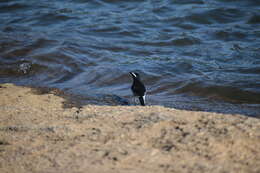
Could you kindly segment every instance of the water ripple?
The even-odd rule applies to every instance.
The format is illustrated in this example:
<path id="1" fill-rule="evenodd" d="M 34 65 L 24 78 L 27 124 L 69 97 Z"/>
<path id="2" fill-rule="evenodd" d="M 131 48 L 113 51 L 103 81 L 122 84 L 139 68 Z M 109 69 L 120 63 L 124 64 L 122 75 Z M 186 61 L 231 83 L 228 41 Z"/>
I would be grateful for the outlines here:
<path id="1" fill-rule="evenodd" d="M 104 104 L 115 105 L 129 102 L 119 101 L 123 98 L 130 100 L 131 96 L 130 86 L 132 81 L 129 71 L 136 71 L 140 73 L 143 80 L 147 87 L 148 104 L 158 104 L 178 108 L 224 112 L 241 113 L 252 116 L 260 115 L 260 85 L 259 81 L 260 71 L 260 60 L 259 5 L 259 1 L 249 0 L 233 0 L 229 1 L 219 0 L 206 1 L 202 0 L 167 0 L 155 1 L 147 0 L 139 1 L 95 0 L 87 2 L 83 0 L 67 1 L 58 0 L 54 2 L 47 1 L 41 2 L 12 0 L 12 1 L 0 1 L 0 16 L 1 20 L 0 29 L 0 82 L 14 82 L 18 84 L 56 87 L 85 97 L 97 104 Z"/>

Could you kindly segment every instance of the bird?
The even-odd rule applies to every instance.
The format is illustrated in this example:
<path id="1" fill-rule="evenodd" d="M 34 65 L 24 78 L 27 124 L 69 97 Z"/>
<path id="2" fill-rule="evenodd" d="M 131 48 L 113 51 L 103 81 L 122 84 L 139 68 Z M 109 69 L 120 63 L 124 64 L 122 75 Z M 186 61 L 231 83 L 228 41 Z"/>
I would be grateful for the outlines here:
<path id="1" fill-rule="evenodd" d="M 144 106 L 145 106 L 145 98 L 146 90 L 145 85 L 141 82 L 140 75 L 138 73 L 134 72 L 129 72 L 131 75 L 133 79 L 133 82 L 131 88 L 132 91 L 134 96 L 138 97 L 141 105 Z"/>

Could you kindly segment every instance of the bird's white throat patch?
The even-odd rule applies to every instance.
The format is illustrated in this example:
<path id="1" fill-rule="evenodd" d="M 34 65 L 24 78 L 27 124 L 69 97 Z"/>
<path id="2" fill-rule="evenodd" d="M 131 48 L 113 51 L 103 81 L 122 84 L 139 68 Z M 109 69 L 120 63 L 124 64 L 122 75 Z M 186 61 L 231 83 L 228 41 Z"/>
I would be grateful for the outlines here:
<path id="1" fill-rule="evenodd" d="M 138 77 L 137 76 L 135 73 L 131 72 L 131 73 L 134 77 Z"/>

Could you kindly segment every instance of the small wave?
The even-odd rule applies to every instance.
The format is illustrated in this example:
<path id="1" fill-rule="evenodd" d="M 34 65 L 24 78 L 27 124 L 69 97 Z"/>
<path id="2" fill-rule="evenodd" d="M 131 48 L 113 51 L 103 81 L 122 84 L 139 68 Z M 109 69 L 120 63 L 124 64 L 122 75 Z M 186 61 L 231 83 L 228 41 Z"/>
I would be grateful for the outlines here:
<path id="1" fill-rule="evenodd" d="M 225 30 L 219 30 L 214 32 L 214 36 L 216 39 L 225 40 L 234 40 L 238 41 L 237 40 L 246 38 L 247 34 L 239 31 Z"/>
<path id="2" fill-rule="evenodd" d="M 30 6 L 24 4 L 18 3 L 12 3 L 10 4 L 1 4 L 0 9 L 0 13 L 6 12 L 10 12 L 9 13 L 13 11 L 23 10 L 28 7 Z"/>
<path id="3" fill-rule="evenodd" d="M 178 23 L 174 25 L 178 27 L 179 27 L 186 30 L 193 30 L 198 28 L 196 25 L 188 23 L 180 22 L 182 23 Z"/>
<path id="4" fill-rule="evenodd" d="M 162 41 L 158 40 L 160 41 L 134 41 L 136 45 L 137 44 L 143 46 L 154 46 L 158 47 L 171 46 L 190 46 L 195 44 L 199 44 L 201 42 L 200 39 L 193 37 L 181 37 L 183 38 L 178 38 L 170 40 Z"/>
<path id="5" fill-rule="evenodd" d="M 172 3 L 177 4 L 204 4 L 204 1 L 202 0 L 184 0 L 186 1 L 180 0 L 172 0 Z"/>
<path id="6" fill-rule="evenodd" d="M 2 51 L 3 56 L 6 57 L 22 57 L 27 56 L 33 52 L 38 51 L 40 50 L 38 49 L 43 49 L 48 48 L 52 46 L 56 43 L 56 40 L 51 40 L 43 38 L 39 38 L 34 41 L 27 43 L 27 45 L 25 45 L 21 46 L 21 44 L 17 39 L 11 40 L 0 42 L 0 46 L 3 45 L 5 45 L 1 48 L 5 48 Z"/>
<path id="7" fill-rule="evenodd" d="M 114 26 L 108 26 L 110 27 L 97 28 L 92 30 L 94 32 L 98 32 L 96 33 L 102 32 L 100 33 L 109 32 L 117 32 L 121 30 L 121 28 Z"/>
<path id="8" fill-rule="evenodd" d="M 58 24 L 62 22 L 68 21 L 69 19 L 69 21 L 74 19 L 78 19 L 78 17 L 70 15 L 71 14 L 62 13 L 64 12 L 60 13 L 59 11 L 55 12 L 51 12 L 42 14 L 38 14 L 36 18 L 30 19 L 34 21 L 33 24 L 34 25 L 43 25 L 45 26 L 53 24 Z"/>
<path id="9" fill-rule="evenodd" d="M 259 24 L 260 22 L 260 15 L 254 14 L 256 15 L 251 16 L 247 22 L 249 24 Z"/>
<path id="10" fill-rule="evenodd" d="M 181 88 L 180 88 L 175 91 L 177 94 L 184 93 L 189 93 L 193 95 L 205 97 L 215 100 L 222 100 L 233 103 L 237 103 L 242 104 L 240 103 L 253 104 L 260 104 L 260 93 L 250 92 L 252 91 L 246 91 L 235 87 L 227 86 L 221 86 L 217 85 L 213 86 L 206 86 L 202 84 L 204 83 L 198 82 L 190 82 Z"/>
<path id="11" fill-rule="evenodd" d="M 195 23 L 202 24 L 206 24 L 219 23 L 221 24 L 226 23 L 230 23 L 234 22 L 239 21 L 244 17 L 244 12 L 241 10 L 240 10 L 233 8 L 218 8 L 216 9 L 211 9 L 209 10 L 196 13 L 192 13 L 192 14 L 185 17 L 185 20 L 188 20 Z"/>
<path id="12" fill-rule="evenodd" d="M 172 41 L 172 44 L 176 46 L 187 46 L 191 45 L 198 44 L 201 42 L 200 39 L 193 37 L 186 37 L 182 38 L 176 39 Z"/>

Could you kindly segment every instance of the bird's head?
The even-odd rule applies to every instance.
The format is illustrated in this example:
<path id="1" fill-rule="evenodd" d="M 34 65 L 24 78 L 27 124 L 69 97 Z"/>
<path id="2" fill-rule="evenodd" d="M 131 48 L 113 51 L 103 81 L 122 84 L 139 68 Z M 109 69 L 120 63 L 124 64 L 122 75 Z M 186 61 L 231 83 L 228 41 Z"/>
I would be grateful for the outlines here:
<path id="1" fill-rule="evenodd" d="M 134 72 L 130 72 L 130 73 L 134 80 L 135 79 L 140 79 L 140 77 L 138 73 Z"/>

